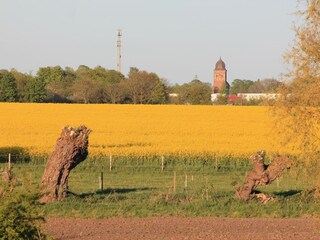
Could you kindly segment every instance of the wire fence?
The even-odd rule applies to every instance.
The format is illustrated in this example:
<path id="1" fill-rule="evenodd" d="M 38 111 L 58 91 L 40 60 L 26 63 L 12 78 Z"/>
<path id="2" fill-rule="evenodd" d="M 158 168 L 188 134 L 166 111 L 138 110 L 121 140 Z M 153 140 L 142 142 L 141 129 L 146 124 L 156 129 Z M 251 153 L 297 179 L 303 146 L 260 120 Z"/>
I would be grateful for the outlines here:
<path id="1" fill-rule="evenodd" d="M 181 171 L 185 170 L 196 171 L 215 171 L 219 172 L 234 171 L 246 171 L 251 168 L 251 164 L 249 160 L 245 158 L 230 158 L 216 157 L 208 158 L 188 159 L 188 157 L 183 157 L 183 158 L 171 156 L 167 157 L 163 156 L 153 156 L 148 158 L 136 156 L 137 157 L 117 156 L 105 156 L 98 158 L 90 158 L 86 160 L 77 167 L 81 169 L 100 168 L 101 170 L 116 171 L 128 171 L 137 172 L 146 170 L 153 171 L 175 171 L 173 170 Z M 31 157 L 28 155 L 7 153 L 9 154 L 0 154 L 0 164 L 18 164 L 24 164 L 24 167 L 29 166 L 37 165 L 38 167 L 45 166 L 48 156 L 37 156 Z"/>
<path id="2" fill-rule="evenodd" d="M 220 158 L 204 159 L 197 161 L 189 161 L 184 158 L 183 159 L 161 156 L 155 156 L 151 158 L 114 156 L 110 157 L 105 157 L 97 159 L 87 159 L 72 170 L 69 179 L 69 187 L 77 192 L 102 192 L 106 193 L 140 191 L 158 189 L 163 189 L 168 192 L 175 193 L 183 192 L 187 190 L 195 192 L 209 191 L 210 186 L 217 189 L 223 187 L 217 178 L 235 171 L 242 176 L 250 167 L 250 162 L 246 159 L 224 159 Z M 34 157 L 30 158 L 21 154 L 13 154 L 0 154 L 0 173 L 11 168 L 15 176 L 22 182 L 28 185 L 39 184 L 45 168 L 47 157 Z M 230 186 L 231 180 L 228 183 Z"/>
<path id="3" fill-rule="evenodd" d="M 246 174 L 251 168 L 251 164 L 248 159 L 227 159 L 219 158 L 205 159 L 197 161 L 183 161 L 162 156 L 157 156 L 150 159 L 144 158 L 125 158 L 122 156 L 112 156 L 112 158 L 87 159 L 72 170 L 69 179 L 69 185 L 71 190 L 76 192 L 89 193 L 103 192 L 104 193 L 117 193 L 139 191 L 153 191 L 157 189 L 172 193 L 181 193 L 190 192 L 199 194 L 204 197 L 208 195 L 208 191 L 212 192 L 218 189 L 227 189 L 232 190 L 237 183 L 242 183 Z M 26 185 L 39 184 L 45 168 L 47 157 L 29 158 L 20 154 L 0 154 L 2 160 L 0 163 L 0 173 L 5 171 L 11 168 L 14 175 L 18 180 Z M 276 181 L 277 189 L 280 185 L 281 179 Z"/>

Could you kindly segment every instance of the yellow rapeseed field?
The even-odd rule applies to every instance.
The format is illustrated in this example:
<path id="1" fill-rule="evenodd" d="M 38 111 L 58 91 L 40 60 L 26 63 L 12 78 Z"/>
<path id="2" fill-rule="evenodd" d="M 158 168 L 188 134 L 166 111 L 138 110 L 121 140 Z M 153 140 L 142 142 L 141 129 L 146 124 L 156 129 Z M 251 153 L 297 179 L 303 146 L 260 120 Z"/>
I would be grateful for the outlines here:
<path id="1" fill-rule="evenodd" d="M 111 153 L 117 155 L 143 155 L 178 154 L 198 155 L 205 154 L 246 156 L 255 152 L 260 149 L 264 149 L 270 152 L 278 151 L 278 147 L 273 144 L 274 138 L 271 133 L 272 125 L 269 114 L 266 107 L 205 106 L 155 105 L 116 105 L 44 104 L 0 103 L 0 148 L 16 146 L 25 148 L 33 154 L 50 154 L 63 126 L 69 125 L 74 126 L 85 125 L 93 131 L 89 138 L 89 154 L 94 155 L 107 154 Z"/>

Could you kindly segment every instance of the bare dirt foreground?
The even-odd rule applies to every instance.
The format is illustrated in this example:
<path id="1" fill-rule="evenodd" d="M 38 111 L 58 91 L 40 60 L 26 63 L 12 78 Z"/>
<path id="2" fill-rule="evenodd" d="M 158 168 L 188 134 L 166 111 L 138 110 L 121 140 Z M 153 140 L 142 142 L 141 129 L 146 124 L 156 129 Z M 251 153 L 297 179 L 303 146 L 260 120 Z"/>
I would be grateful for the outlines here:
<path id="1" fill-rule="evenodd" d="M 58 240 L 77 239 L 90 239 L 94 240 L 99 239 L 151 239 L 213 239 L 217 240 L 222 239 L 244 239 L 248 240 L 253 239 L 268 239 L 272 240 L 281 239 L 316 239 L 320 239 L 320 220 L 314 219 L 247 219 L 198 217 L 194 218 L 164 217 L 154 218 L 135 218 L 131 219 L 127 218 L 91 219 L 55 218 L 48 218 L 45 226 L 46 232 Z"/>

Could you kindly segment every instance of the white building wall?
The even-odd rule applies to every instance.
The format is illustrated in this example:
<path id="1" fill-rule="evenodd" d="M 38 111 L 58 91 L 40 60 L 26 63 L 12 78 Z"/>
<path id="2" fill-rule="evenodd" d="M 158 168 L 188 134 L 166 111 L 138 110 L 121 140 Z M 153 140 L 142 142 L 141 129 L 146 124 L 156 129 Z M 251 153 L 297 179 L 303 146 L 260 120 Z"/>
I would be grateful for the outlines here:
<path id="1" fill-rule="evenodd" d="M 280 94 L 272 93 L 240 93 L 242 94 L 237 94 L 237 96 L 248 101 L 253 100 L 266 99 L 270 100 L 275 99 L 279 96 L 280 96 Z M 214 102 L 217 100 L 219 94 L 217 93 L 215 94 L 211 94 L 211 101 Z"/>
<path id="2" fill-rule="evenodd" d="M 218 94 L 211 94 L 211 101 L 214 102 L 217 100 Z"/>
<path id="3" fill-rule="evenodd" d="M 253 100 L 257 100 L 262 99 L 262 98 L 271 100 L 272 99 L 276 99 L 279 95 L 280 94 L 272 93 L 240 93 L 242 94 L 237 94 L 237 96 L 242 98 L 248 101 Z"/>

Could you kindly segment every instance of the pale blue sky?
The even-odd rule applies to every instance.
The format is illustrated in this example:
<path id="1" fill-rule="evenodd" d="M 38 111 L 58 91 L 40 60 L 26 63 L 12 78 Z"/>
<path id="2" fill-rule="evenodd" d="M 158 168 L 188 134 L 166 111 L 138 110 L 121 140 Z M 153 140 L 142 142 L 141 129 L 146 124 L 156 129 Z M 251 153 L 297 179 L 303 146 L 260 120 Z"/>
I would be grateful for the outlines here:
<path id="1" fill-rule="evenodd" d="M 229 83 L 235 78 L 255 80 L 272 77 L 279 77 L 281 72 L 286 72 L 286 66 L 283 62 L 283 54 L 289 48 L 294 36 L 291 28 L 295 17 L 292 13 L 296 10 L 297 0 L 156 0 L 0 0 L 0 69 L 6 69 L 15 68 L 20 71 L 35 73 L 39 67 L 59 65 L 63 67 L 68 66 L 75 68 L 82 64 L 92 67 L 100 65 L 109 69 L 115 69 L 117 56 L 116 41 L 118 28 L 123 29 L 123 40 L 122 57 L 123 73 L 127 74 L 130 66 L 137 67 L 142 70 L 152 71 L 165 78 L 171 83 L 182 83 L 191 81 L 196 74 L 201 81 L 212 82 L 212 72 L 215 64 L 221 55 L 227 66 Z"/>

